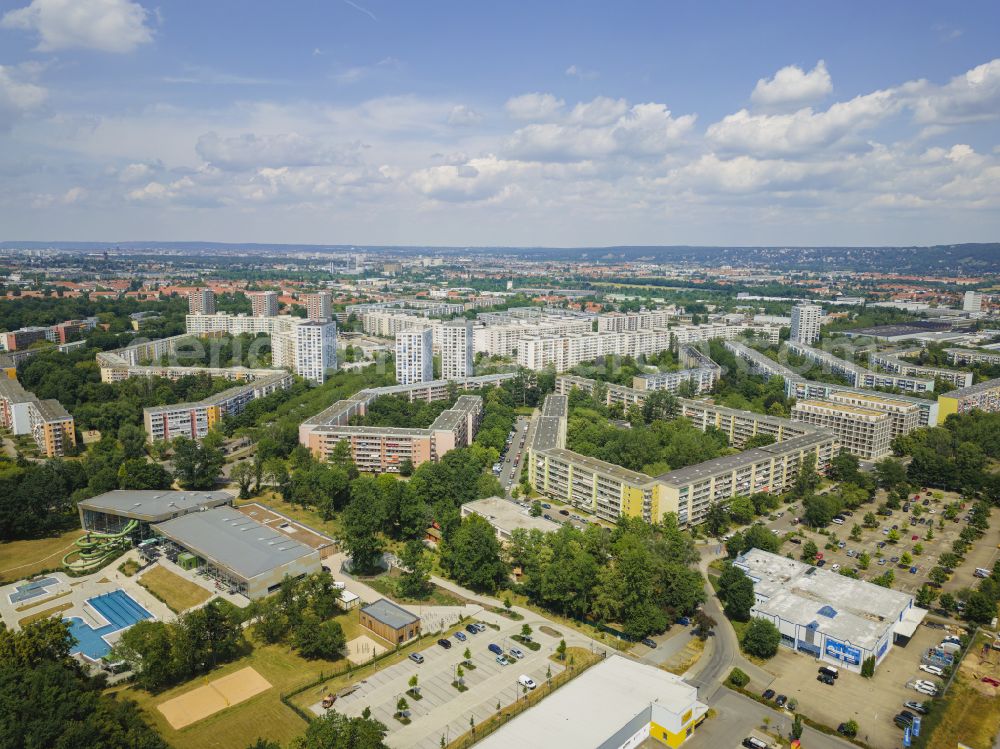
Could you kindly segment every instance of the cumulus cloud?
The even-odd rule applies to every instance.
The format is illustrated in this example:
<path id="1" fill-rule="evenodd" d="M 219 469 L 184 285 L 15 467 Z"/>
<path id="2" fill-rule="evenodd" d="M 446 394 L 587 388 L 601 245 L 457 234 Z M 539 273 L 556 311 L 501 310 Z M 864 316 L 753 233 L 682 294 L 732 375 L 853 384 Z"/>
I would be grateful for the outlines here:
<path id="1" fill-rule="evenodd" d="M 759 79 L 751 95 L 751 101 L 762 108 L 773 109 L 786 109 L 797 108 L 819 100 L 831 93 L 833 89 L 832 82 L 824 61 L 820 60 L 812 70 L 807 72 L 795 65 L 790 65 L 780 69 L 771 79 Z"/>
<path id="2" fill-rule="evenodd" d="M 449 125 L 464 127 L 476 125 L 480 123 L 483 119 L 481 114 L 473 109 L 465 105 L 455 105 L 449 113 L 447 121 Z"/>
<path id="3" fill-rule="evenodd" d="M 953 78 L 944 86 L 937 86 L 923 80 L 904 85 L 901 89 L 901 94 L 913 108 L 918 123 L 937 125 L 951 125 L 1000 119 L 1000 59 L 995 59 Z"/>
<path id="4" fill-rule="evenodd" d="M 548 93 L 528 93 L 508 99 L 505 105 L 506 112 L 513 118 L 520 120 L 542 120 L 551 118 L 559 114 L 565 102 Z"/>
<path id="5" fill-rule="evenodd" d="M 337 163 L 357 163 L 359 145 L 338 149 L 297 133 L 286 133 L 259 136 L 253 133 L 245 133 L 237 136 L 223 137 L 213 131 L 199 137 L 195 149 L 198 155 L 206 162 L 219 169 L 236 171 L 266 167 L 303 166 Z"/>
<path id="6" fill-rule="evenodd" d="M 68 49 L 90 49 L 114 53 L 126 53 L 135 50 L 139 45 L 152 42 L 153 34 L 147 23 L 148 13 L 141 5 L 131 0 L 32 0 L 28 6 L 9 11 L 0 20 L 0 27 L 35 31 L 39 36 L 38 50 L 47 52 Z"/>
<path id="7" fill-rule="evenodd" d="M 44 103 L 47 97 L 46 89 L 29 81 L 24 80 L 23 71 L 16 67 L 0 65 L 0 131 L 8 130 L 15 122 L 27 113 L 37 109 Z"/>

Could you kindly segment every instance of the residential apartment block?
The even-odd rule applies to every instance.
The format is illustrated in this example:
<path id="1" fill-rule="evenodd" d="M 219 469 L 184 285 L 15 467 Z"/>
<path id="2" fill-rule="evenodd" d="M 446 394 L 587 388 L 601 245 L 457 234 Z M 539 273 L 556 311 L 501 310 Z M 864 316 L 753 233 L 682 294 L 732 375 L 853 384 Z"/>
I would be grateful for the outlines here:
<path id="1" fill-rule="evenodd" d="M 50 458 L 64 455 L 67 449 L 76 445 L 74 419 L 57 400 L 51 399 L 42 400 L 24 389 L 17 380 L 9 377 L 0 377 L 0 426 L 17 435 L 30 434 L 42 454 Z"/>
<path id="2" fill-rule="evenodd" d="M 951 363 L 955 365 L 970 364 L 977 364 L 1000 365 L 1000 351 L 982 351 L 970 349 L 954 348 L 948 348 L 944 350 L 948 356 Z"/>
<path id="3" fill-rule="evenodd" d="M 934 380 L 942 380 L 957 388 L 969 387 L 973 382 L 973 373 L 965 371 L 917 365 L 905 361 L 900 357 L 919 352 L 920 348 L 912 351 L 901 351 L 894 354 L 883 352 L 869 354 L 869 364 L 891 373 L 898 374 L 914 378 L 928 378 Z"/>
<path id="4" fill-rule="evenodd" d="M 465 379 L 474 375 L 474 358 L 473 325 L 471 320 L 457 319 L 441 325 L 441 378 L 448 380 Z"/>
<path id="5" fill-rule="evenodd" d="M 957 413 L 964 413 L 974 410 L 979 410 L 987 412 L 1000 412 L 1000 378 L 982 382 L 972 386 L 947 392 L 938 396 L 938 424 L 943 424 L 949 415 Z"/>
<path id="6" fill-rule="evenodd" d="M 278 315 L 278 293 L 274 291 L 263 291 L 259 292 L 248 292 L 247 295 L 251 301 L 252 315 L 258 317 L 273 317 Z"/>
<path id="7" fill-rule="evenodd" d="M 216 303 L 215 292 L 210 289 L 198 289 L 188 293 L 189 314 L 198 314 L 211 315 L 216 313 Z"/>
<path id="8" fill-rule="evenodd" d="M 286 372 L 272 372 L 267 376 L 258 378 L 246 384 L 231 388 L 198 402 L 144 408 L 143 413 L 145 430 L 151 441 L 172 440 L 180 435 L 197 440 L 204 438 L 212 428 L 226 417 L 240 414 L 250 401 L 292 386 L 292 376 Z"/>
<path id="9" fill-rule="evenodd" d="M 398 384 L 406 385 L 434 380 L 433 364 L 433 337 L 432 330 L 428 327 L 417 329 L 400 330 L 396 335 L 395 356 L 396 379 Z"/>
<path id="10" fill-rule="evenodd" d="M 892 436 L 891 425 L 892 418 L 889 413 L 835 402 L 803 400 L 796 403 L 792 411 L 793 419 L 833 430 L 842 448 L 863 460 L 870 461 L 878 460 L 892 453 L 890 446 Z"/>
<path id="11" fill-rule="evenodd" d="M 322 291 L 314 293 L 303 295 L 308 320 L 324 322 L 332 320 L 332 294 L 328 291 Z"/>
<path id="12" fill-rule="evenodd" d="M 822 307 L 814 304 L 803 303 L 792 306 L 791 317 L 791 340 L 803 344 L 810 345 L 819 339 L 823 312 Z"/>
<path id="13" fill-rule="evenodd" d="M 790 340 L 786 344 L 789 351 L 810 361 L 848 380 L 850 386 L 872 389 L 878 388 L 897 389 L 909 392 L 934 392 L 934 380 L 898 374 L 875 372 L 836 356 L 832 353 Z"/>
<path id="14" fill-rule="evenodd" d="M 877 395 L 880 400 L 915 406 L 918 410 L 918 426 L 935 426 L 938 422 L 938 401 L 895 393 L 874 393 L 870 390 L 862 388 L 853 388 L 842 385 L 823 382 L 819 382 L 796 378 L 785 380 L 785 391 L 787 397 L 802 400 L 810 399 L 817 400 L 830 400 L 834 394 L 841 393 L 866 396 Z"/>

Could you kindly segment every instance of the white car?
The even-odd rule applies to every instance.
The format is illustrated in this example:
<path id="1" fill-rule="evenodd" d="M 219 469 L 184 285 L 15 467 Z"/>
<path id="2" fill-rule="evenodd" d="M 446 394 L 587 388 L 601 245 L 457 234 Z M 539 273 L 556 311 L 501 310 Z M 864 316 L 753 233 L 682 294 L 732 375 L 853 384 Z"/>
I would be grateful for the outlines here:
<path id="1" fill-rule="evenodd" d="M 518 679 L 518 683 L 527 689 L 532 690 L 536 688 L 536 682 L 528 676 L 521 674 Z"/>
<path id="2" fill-rule="evenodd" d="M 835 572 L 839 571 L 840 567 L 840 563 L 836 563 L 831 566 L 831 571 Z"/>
<path id="3" fill-rule="evenodd" d="M 943 676 L 944 674 L 943 670 L 940 667 L 932 665 L 922 664 L 918 667 L 923 671 L 929 673 L 936 676 Z"/>
<path id="4" fill-rule="evenodd" d="M 930 696 L 936 696 L 938 692 L 937 686 L 931 682 L 923 680 L 918 680 L 913 683 L 912 688 L 921 693 Z"/>

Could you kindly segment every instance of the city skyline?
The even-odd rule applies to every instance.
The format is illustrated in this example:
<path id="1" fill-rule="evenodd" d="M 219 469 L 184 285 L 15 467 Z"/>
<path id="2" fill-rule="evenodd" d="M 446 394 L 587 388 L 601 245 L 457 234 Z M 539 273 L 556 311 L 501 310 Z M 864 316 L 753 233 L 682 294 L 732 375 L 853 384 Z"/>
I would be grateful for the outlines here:
<path id="1" fill-rule="evenodd" d="M 196 240 L 421 245 L 603 246 L 628 244 L 893 245 L 991 241 L 998 227 L 1000 64 L 996 47 L 997 9 L 984 2 L 946 9 L 927 3 L 866 7 L 863 20 L 852 9 L 780 7 L 768 18 L 733 2 L 693 8 L 642 6 L 625 13 L 591 3 L 575 6 L 572 17 L 559 7 L 418 8 L 384 2 L 307 4 L 293 18 L 281 7 L 255 6 L 232 27 L 234 6 L 159 9 L 128 0 L 76 1 L 71 15 L 62 0 L 0 1 L 0 168 L 5 176 L 0 211 L 6 240 Z"/>

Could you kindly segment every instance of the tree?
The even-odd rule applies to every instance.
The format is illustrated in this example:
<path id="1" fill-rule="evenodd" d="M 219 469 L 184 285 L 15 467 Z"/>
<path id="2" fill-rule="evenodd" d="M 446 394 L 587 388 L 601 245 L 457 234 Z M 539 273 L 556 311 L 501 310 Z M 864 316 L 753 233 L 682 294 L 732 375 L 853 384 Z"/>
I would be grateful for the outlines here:
<path id="1" fill-rule="evenodd" d="M 173 477 L 163 466 L 143 458 L 134 458 L 123 461 L 118 470 L 118 488 L 123 489 L 141 490 L 170 489 L 173 482 Z"/>
<path id="2" fill-rule="evenodd" d="M 183 436 L 177 437 L 173 443 L 174 456 L 173 461 L 176 479 L 184 489 L 211 489 L 224 462 L 223 452 L 217 445 L 219 438 L 210 439 L 216 432 L 212 432 L 200 443 Z"/>
<path id="3" fill-rule="evenodd" d="M 838 481 L 842 482 L 857 483 L 857 478 L 859 474 L 860 462 L 858 458 L 853 454 L 842 449 L 840 453 L 831 459 L 829 472 L 831 477 Z"/>
<path id="4" fill-rule="evenodd" d="M 728 678 L 730 683 L 737 687 L 745 687 L 750 681 L 750 677 L 745 672 L 738 668 L 733 668 Z"/>
<path id="5" fill-rule="evenodd" d="M 875 656 L 868 656 L 863 661 L 861 671 L 861 675 L 866 678 L 871 678 L 874 676 L 875 666 Z"/>
<path id="6" fill-rule="evenodd" d="M 801 560 L 809 562 L 815 561 L 818 551 L 817 545 L 811 540 L 807 540 L 802 544 Z"/>
<path id="7" fill-rule="evenodd" d="M 948 580 L 950 573 L 942 567 L 936 566 L 930 570 L 928 574 L 928 579 L 939 586 Z"/>
<path id="8" fill-rule="evenodd" d="M 944 611 L 949 612 L 955 610 L 956 606 L 956 600 L 952 594 L 947 592 L 941 594 L 939 601 L 940 606 Z"/>
<path id="9" fill-rule="evenodd" d="M 352 570 L 360 572 L 369 572 L 379 568 L 382 559 L 383 545 L 380 534 L 383 522 L 383 514 L 374 481 L 368 477 L 363 477 L 354 481 L 351 487 L 351 499 L 343 515 L 344 535 L 344 546 L 351 558 Z"/>
<path id="10" fill-rule="evenodd" d="M 966 600 L 965 607 L 963 614 L 968 621 L 979 624 L 988 624 L 993 618 L 997 616 L 997 606 L 996 601 L 982 592 L 977 590 L 972 592 Z"/>
<path id="11" fill-rule="evenodd" d="M 925 584 L 923 584 L 916 594 L 916 604 L 923 608 L 930 608 L 937 597 L 937 591 Z"/>
<path id="12" fill-rule="evenodd" d="M 854 524 L 851 531 L 850 536 L 850 540 L 857 542 L 861 540 L 862 532 L 862 528 L 858 524 Z"/>
<path id="13" fill-rule="evenodd" d="M 878 527 L 878 520 L 876 514 L 869 512 L 864 515 L 863 521 L 864 527 L 871 529 Z"/>
<path id="14" fill-rule="evenodd" d="M 567 660 L 566 659 L 567 647 L 565 640 L 560 640 L 560 641 L 556 649 L 556 653 L 559 659 L 563 661 Z"/>
<path id="15" fill-rule="evenodd" d="M 536 500 L 532 502 L 530 510 L 530 515 L 533 517 L 540 517 L 543 513 L 543 509 L 540 500 Z"/>
<path id="16" fill-rule="evenodd" d="M 753 618 L 745 630 L 741 643 L 742 649 L 749 654 L 759 658 L 768 659 L 776 655 L 780 642 L 780 634 L 776 626 L 768 620 L 759 618 Z"/>
<path id="17" fill-rule="evenodd" d="M 414 693 L 418 693 L 418 682 L 419 684 L 418 676 L 415 672 L 410 678 L 408 682 L 409 692 Z"/>
<path id="18" fill-rule="evenodd" d="M 900 565 L 905 566 L 910 566 L 912 563 L 912 557 L 910 553 L 904 551 L 900 557 Z"/>
<path id="19" fill-rule="evenodd" d="M 733 521 L 739 524 L 744 524 L 748 523 L 753 519 L 755 512 L 755 508 L 752 501 L 749 497 L 741 496 L 735 496 L 730 501 L 728 508 L 729 514 Z"/>
<path id="20" fill-rule="evenodd" d="M 894 581 L 894 570 L 889 569 L 881 575 L 871 580 L 872 583 L 886 588 L 891 588 Z"/>
<path id="21" fill-rule="evenodd" d="M 525 638 L 530 639 L 532 633 L 532 629 L 529 624 L 526 623 L 522 625 L 521 636 Z"/>
<path id="22" fill-rule="evenodd" d="M 441 564 L 458 583 L 483 591 L 493 592 L 508 575 L 507 565 L 502 561 L 500 545 L 493 528 L 486 519 L 476 514 L 462 518 L 459 526 L 450 538 L 443 545 Z"/>
<path id="23" fill-rule="evenodd" d="M 385 724 L 367 717 L 350 718 L 332 710 L 324 716 L 311 721 L 304 734 L 293 741 L 290 749 L 388 749 L 383 740 L 388 732 Z"/>
<path id="24" fill-rule="evenodd" d="M 239 499 L 247 499 L 250 497 L 250 489 L 255 476 L 255 471 L 252 465 L 245 461 L 241 461 L 234 466 L 231 472 L 231 478 L 239 485 Z"/>
<path id="25" fill-rule="evenodd" d="M 900 538 L 899 532 L 895 529 L 891 529 L 886 537 L 886 541 L 891 544 L 895 544 L 899 542 Z"/>
<path id="26" fill-rule="evenodd" d="M 319 658 L 333 660 L 340 656 L 346 643 L 346 638 L 339 622 L 333 620 L 321 621 L 313 612 L 306 612 L 303 616 L 302 622 L 296 627 L 294 635 L 294 645 L 302 657 L 309 659 L 315 659 Z"/>
<path id="27" fill-rule="evenodd" d="M 803 498 L 811 494 L 819 483 L 819 477 L 816 471 L 816 455 L 813 453 L 808 453 L 803 457 L 797 477 L 792 490 L 795 497 Z"/>
<path id="28" fill-rule="evenodd" d="M 396 710 L 395 717 L 404 717 L 406 712 L 409 710 L 409 705 L 406 699 L 400 696 L 396 704 Z"/>
<path id="29" fill-rule="evenodd" d="M 717 503 L 713 503 L 709 508 L 704 521 L 707 533 L 712 536 L 719 537 L 725 533 L 729 524 L 729 516 L 725 508 L 721 505 Z"/>
<path id="30" fill-rule="evenodd" d="M 862 570 L 866 570 L 870 567 L 871 557 L 867 552 L 862 552 L 858 557 L 858 565 Z"/>
<path id="31" fill-rule="evenodd" d="M 725 602 L 724 611 L 727 617 L 740 621 L 749 621 L 750 613 L 755 601 L 753 582 L 744 574 L 735 568 L 730 568 L 738 571 L 739 577 L 734 576 L 725 591 Z"/>
<path id="32" fill-rule="evenodd" d="M 876 463 L 875 468 L 876 479 L 879 486 L 889 491 L 906 482 L 906 469 L 902 462 L 894 458 L 886 458 Z"/>
<path id="33" fill-rule="evenodd" d="M 695 626 L 694 631 L 696 631 L 700 639 L 705 640 L 711 633 L 714 628 L 717 624 L 716 620 L 709 615 L 702 609 L 698 609 L 694 615 L 694 622 Z"/>
<path id="34" fill-rule="evenodd" d="M 398 587 L 400 594 L 406 597 L 421 599 L 426 597 L 430 591 L 430 565 L 423 542 L 415 539 L 406 543 L 401 553 L 400 560 L 404 568 L 399 580 Z"/>
<path id="35" fill-rule="evenodd" d="M 147 436 L 145 431 L 140 425 L 129 423 L 124 423 L 119 427 L 117 435 L 123 454 L 126 459 L 145 458 L 146 452 L 146 442 Z"/>
<path id="36" fill-rule="evenodd" d="M 801 716 L 802 715 L 796 714 L 793 721 L 791 729 L 791 737 L 794 739 L 800 739 L 803 732 L 803 724 Z"/>
<path id="37" fill-rule="evenodd" d="M 852 738 L 856 737 L 858 733 L 859 728 L 858 723 L 852 719 L 843 724 L 843 732 L 845 736 Z"/>

